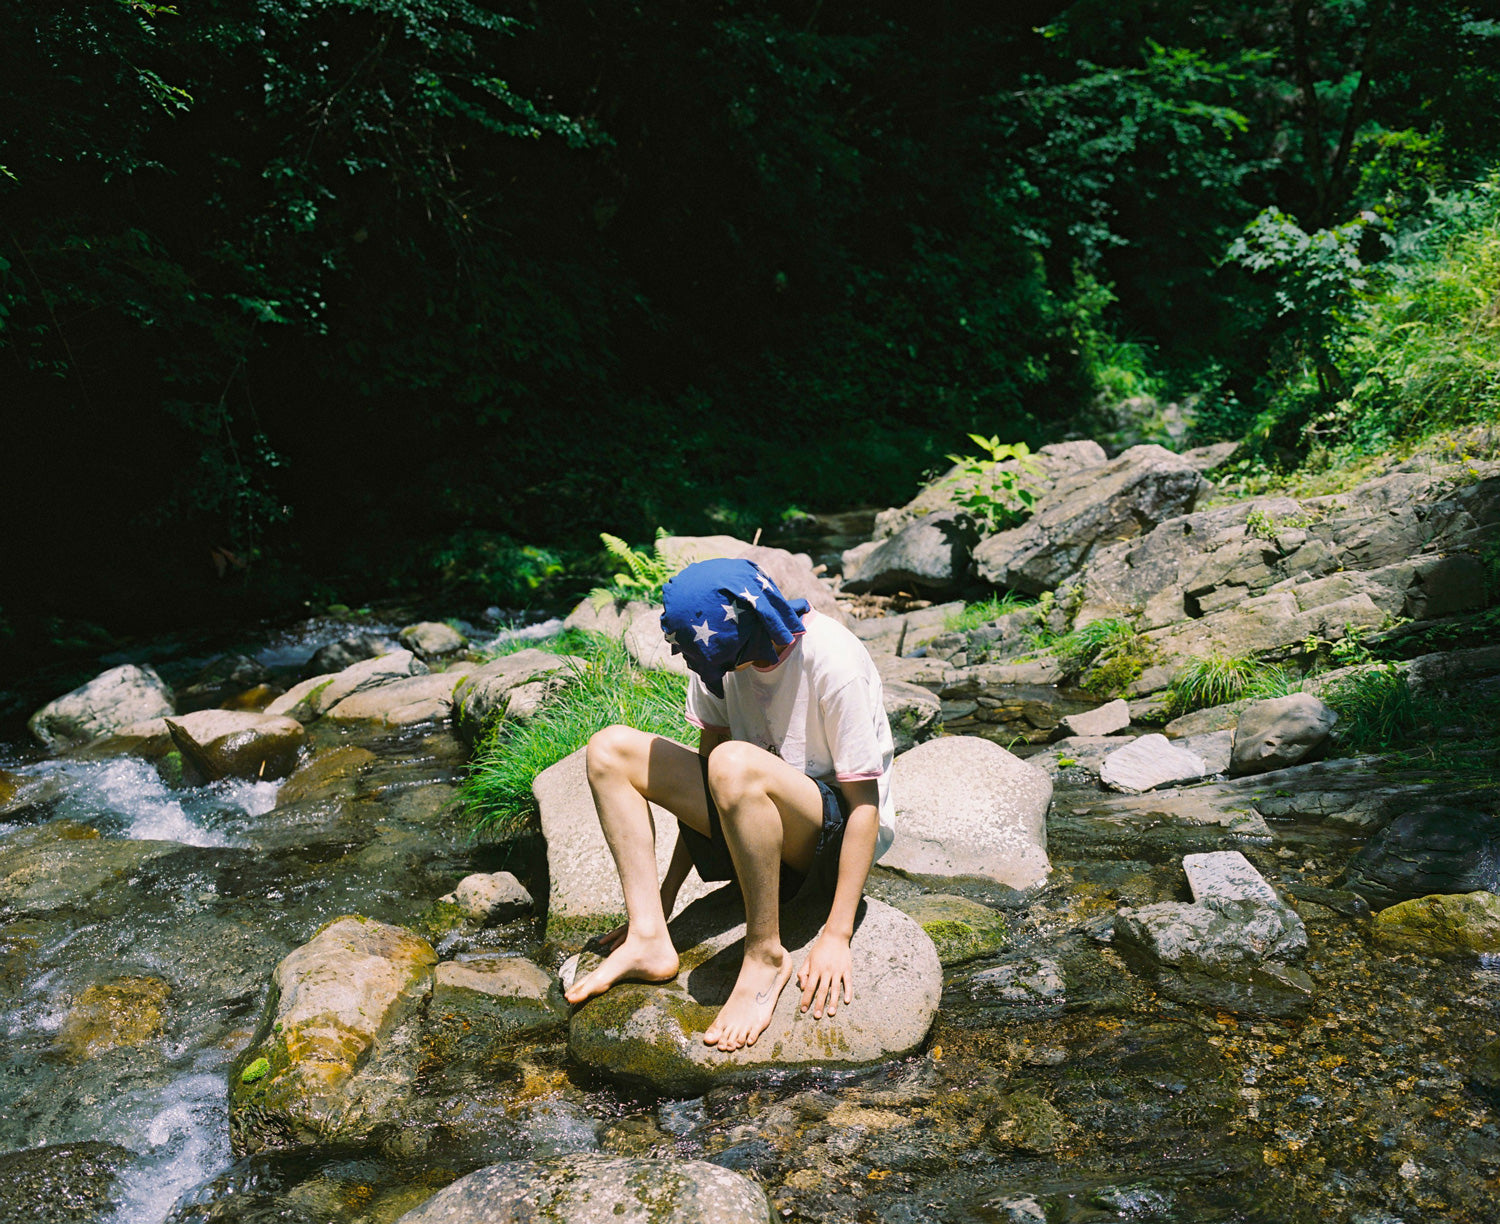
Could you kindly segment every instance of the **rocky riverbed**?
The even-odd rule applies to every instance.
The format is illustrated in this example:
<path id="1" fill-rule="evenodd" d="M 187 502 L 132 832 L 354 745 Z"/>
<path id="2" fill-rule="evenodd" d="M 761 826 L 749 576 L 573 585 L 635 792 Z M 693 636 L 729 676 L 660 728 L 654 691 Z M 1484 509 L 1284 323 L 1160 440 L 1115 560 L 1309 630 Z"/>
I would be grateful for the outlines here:
<path id="1" fill-rule="evenodd" d="M 0 761 L 0 1004 L 6 1035 L 0 1091 L 0 1220 L 396 1222 L 505 1218 L 536 1193 L 574 1220 L 593 1191 L 622 1206 L 617 1218 L 1022 1221 L 1491 1221 L 1500 1209 L 1500 922 L 1486 899 L 1500 888 L 1500 801 L 1493 769 L 1338 753 L 1337 734 L 1269 770 L 1229 773 L 1244 709 L 1211 712 L 1178 729 L 1152 718 L 1151 662 L 1130 681 L 1125 724 L 1055 662 L 1029 657 L 1007 621 L 951 638 L 944 617 L 915 610 L 855 622 L 893 681 L 915 687 L 893 711 L 917 745 L 898 767 L 915 792 L 908 828 L 924 856 L 873 871 L 868 894 L 940 959 L 940 998 L 924 1039 L 900 1038 L 889 1057 L 827 1058 L 740 1076 L 685 1075 L 663 1089 L 611 1074 L 606 1015 L 572 1033 L 553 978 L 580 946 L 539 833 L 498 846 L 474 841 L 457 800 L 476 700 L 517 717 L 547 699 L 556 657 L 490 664 L 432 627 L 322 625 L 246 646 L 242 659 L 109 680 L 129 697 L 111 725 L 98 694 L 42 721 L 48 749 L 12 742 Z M 1110 758 L 1159 734 L 1202 767 L 1148 786 L 1107 787 Z M 1407 670 L 1450 692 L 1458 720 L 1495 671 L 1480 643 Z M 1091 571 L 1053 535 L 976 548 L 1018 575 L 1069 560 L 1075 577 Z M 961 873 L 915 833 L 978 805 L 998 816 L 963 825 Z M 225 705 L 271 711 L 268 723 L 208 721 L 191 712 Z M 1217 608 L 1163 626 L 1165 661 Z M 1212 511 L 1147 499 L 1164 524 Z M 1179 499 L 1199 481 L 1154 454 Z M 1459 486 L 1473 526 L 1483 482 Z M 1374 579 L 1355 592 L 1378 609 Z"/>

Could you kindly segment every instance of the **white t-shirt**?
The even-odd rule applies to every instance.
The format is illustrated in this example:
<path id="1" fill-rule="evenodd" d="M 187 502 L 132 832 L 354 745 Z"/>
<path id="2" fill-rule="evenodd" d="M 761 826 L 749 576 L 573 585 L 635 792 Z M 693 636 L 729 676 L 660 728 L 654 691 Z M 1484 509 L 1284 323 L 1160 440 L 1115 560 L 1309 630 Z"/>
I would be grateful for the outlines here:
<path id="1" fill-rule="evenodd" d="M 806 630 L 777 665 L 763 669 L 756 665 L 724 675 L 725 698 L 716 698 L 696 675 L 690 675 L 686 704 L 686 718 L 701 729 L 727 731 L 731 739 L 757 744 L 812 778 L 834 785 L 839 781 L 877 780 L 879 800 L 879 830 L 874 859 L 880 859 L 896 835 L 890 784 L 894 751 L 880 676 L 864 644 L 839 622 L 811 611 L 802 617 Z"/>

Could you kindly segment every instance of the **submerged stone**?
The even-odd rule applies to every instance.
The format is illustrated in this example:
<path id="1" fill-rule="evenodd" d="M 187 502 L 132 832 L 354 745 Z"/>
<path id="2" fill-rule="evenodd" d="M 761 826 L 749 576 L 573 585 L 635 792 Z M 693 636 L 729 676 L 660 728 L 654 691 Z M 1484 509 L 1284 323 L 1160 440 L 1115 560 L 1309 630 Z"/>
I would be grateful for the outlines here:
<path id="1" fill-rule="evenodd" d="M 1444 804 L 1431 804 L 1397 817 L 1352 859 L 1346 871 L 1345 887 L 1366 897 L 1374 908 L 1433 894 L 1457 894 L 1478 891 L 1500 892 L 1500 815 Z"/>
<path id="2" fill-rule="evenodd" d="M 418 1208 L 402 1216 L 397 1224 L 540 1224 L 541 1220 L 564 1224 L 769 1224 L 775 1217 L 764 1192 L 753 1181 L 736 1172 L 707 1162 L 578 1154 L 537 1161 L 518 1161 L 491 1166 L 459 1179 Z"/>
<path id="3" fill-rule="evenodd" d="M 48 1224 L 92 1224 L 110 1217 L 115 1204 L 111 1192 L 120 1171 L 131 1163 L 134 1154 L 123 1148 L 106 1142 L 82 1142 L 41 1146 L 0 1155 L 0 1220 L 7 1224 L 36 1221 Z"/>
<path id="4" fill-rule="evenodd" d="M 142 1045 L 161 1033 L 163 1022 L 163 1007 L 170 993 L 167 983 L 156 977 L 123 977 L 108 982 L 91 984 L 75 1000 L 58 1035 L 57 1044 L 66 1056 L 76 1061 L 83 1061 L 109 1049 Z"/>
<path id="5" fill-rule="evenodd" d="M 618 1080 L 673 1094 L 694 1095 L 718 1083 L 745 1080 L 772 1072 L 869 1066 L 907 1054 L 923 1042 L 934 1018 L 942 988 L 942 968 L 932 941 L 913 920 L 887 904 L 868 898 L 861 903 L 851 944 L 854 1002 L 819 1020 L 801 1011 L 795 980 L 782 991 L 771 1024 L 754 1045 L 726 1054 L 703 1044 L 702 1037 L 730 993 L 740 968 L 744 931 L 743 913 L 737 897 L 696 901 L 670 925 L 683 964 L 677 978 L 666 984 L 623 983 L 578 1008 L 570 1022 L 569 1049 L 578 1062 Z M 781 939 L 800 966 L 827 916 L 827 900 L 794 903 L 781 912 Z"/>

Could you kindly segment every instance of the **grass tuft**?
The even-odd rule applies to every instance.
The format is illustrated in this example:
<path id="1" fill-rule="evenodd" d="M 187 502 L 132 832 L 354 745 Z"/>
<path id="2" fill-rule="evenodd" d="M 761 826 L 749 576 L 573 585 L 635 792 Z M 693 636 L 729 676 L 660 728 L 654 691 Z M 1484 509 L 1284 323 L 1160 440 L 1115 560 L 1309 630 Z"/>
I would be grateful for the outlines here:
<path id="1" fill-rule="evenodd" d="M 671 672 L 642 669 L 630 658 L 621 641 L 597 635 L 581 634 L 570 643 L 570 651 L 586 660 L 583 666 L 574 668 L 561 690 L 537 715 L 521 724 L 499 720 L 480 742 L 462 786 L 462 798 L 477 835 L 500 839 L 521 833 L 538 814 L 530 786 L 538 774 L 585 745 L 594 733 L 612 724 L 625 724 L 681 742 L 690 741 L 692 730 L 684 716 L 686 678 Z"/>
<path id="2" fill-rule="evenodd" d="M 1404 671 L 1396 665 L 1386 664 L 1365 669 L 1331 682 L 1321 697 L 1339 716 L 1338 737 L 1341 749 L 1354 753 L 1387 751 L 1410 739 L 1418 724 L 1418 705 Z"/>
<path id="3" fill-rule="evenodd" d="M 1283 696 L 1298 690 L 1300 684 L 1283 667 L 1240 656 L 1210 655 L 1192 661 L 1177 675 L 1166 694 L 1166 712 L 1169 717 L 1177 717 L 1193 711 L 1245 699 Z"/>
<path id="4" fill-rule="evenodd" d="M 951 632 L 966 633 L 992 622 L 1012 612 L 1035 606 L 1035 601 L 1012 592 L 994 595 L 982 601 L 967 604 L 962 610 L 948 615 L 945 621 L 945 628 Z"/>

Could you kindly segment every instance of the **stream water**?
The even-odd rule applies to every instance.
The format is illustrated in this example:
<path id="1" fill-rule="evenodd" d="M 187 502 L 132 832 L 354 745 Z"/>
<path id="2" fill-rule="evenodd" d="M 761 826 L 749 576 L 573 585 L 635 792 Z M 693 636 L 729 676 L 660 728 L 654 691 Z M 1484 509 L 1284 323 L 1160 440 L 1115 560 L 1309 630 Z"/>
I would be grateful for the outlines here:
<path id="1" fill-rule="evenodd" d="M 407 924 L 468 871 L 508 868 L 545 897 L 545 861 L 535 841 L 502 850 L 473 842 L 454 798 L 467 750 L 443 727 L 382 736 L 315 723 L 310 738 L 315 755 L 356 747 L 371 755 L 312 794 L 285 803 L 275 783 L 230 783 L 173 791 L 142 760 L 43 759 L 18 742 L 0 750 L 0 766 L 38 781 L 40 799 L 0 828 L 0 1218 L 147 1224 L 217 1221 L 388 1224 L 457 1176 L 497 1160 L 580 1150 L 706 1158 L 760 1178 L 783 1218 L 831 1221 L 1208 1221 L 1491 1222 L 1500 1217 L 1500 1121 L 1467 1080 L 1477 1048 L 1500 1032 L 1500 970 L 1375 950 L 1357 921 L 1322 905 L 1304 904 L 1318 1001 L 1305 1021 L 1265 1020 L 1178 1005 L 1156 994 L 1097 933 L 1118 904 L 1187 898 L 1179 864 L 1189 840 L 1161 824 L 1099 840 L 1070 825 L 1054 846 L 1054 875 L 1039 897 L 972 893 L 1005 909 L 1011 936 L 1001 953 L 948 969 L 939 1020 L 923 1053 L 860 1075 L 790 1079 L 681 1101 L 633 1094 L 586 1076 L 569 1062 L 561 1032 L 509 1044 L 460 1065 L 428 1060 L 411 1111 L 369 1148 L 235 1158 L 229 1148 L 225 1079 L 230 1060 L 250 1039 L 275 963 L 343 912 Z M 1359 843 L 1352 834 L 1303 817 L 1274 823 L 1271 839 L 1234 843 L 1279 887 L 1330 886 Z M 444 954 L 510 950 L 553 968 L 570 949 L 546 943 L 535 917 L 493 929 Z M 307 631 L 266 641 L 261 659 L 291 669 L 320 642 Z M 869 891 L 892 899 L 919 886 L 877 868 Z"/>

